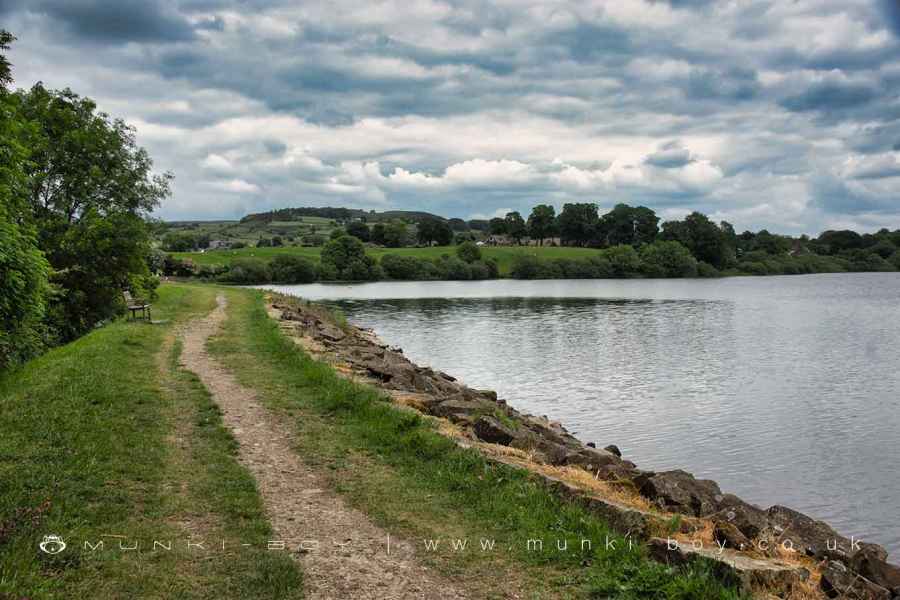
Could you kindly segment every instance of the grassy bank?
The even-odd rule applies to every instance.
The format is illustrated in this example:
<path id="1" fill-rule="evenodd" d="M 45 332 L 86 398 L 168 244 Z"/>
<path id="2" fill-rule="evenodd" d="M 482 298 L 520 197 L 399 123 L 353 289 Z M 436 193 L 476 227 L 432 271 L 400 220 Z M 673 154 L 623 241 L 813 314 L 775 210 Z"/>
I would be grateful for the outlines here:
<path id="1" fill-rule="evenodd" d="M 153 314 L 168 323 L 155 325 L 120 320 L 39 358 L 0 379 L 0 598 L 175 598 L 240 597 L 299 598 L 302 580 L 295 565 L 285 556 L 264 550 L 270 534 L 252 478 L 236 461 L 234 441 L 221 424 L 219 412 L 198 380 L 178 367 L 173 327 L 183 320 L 205 314 L 213 307 L 215 290 L 198 286 L 163 286 Z M 59 534 L 69 546 L 56 556 L 40 552 L 38 545 L 46 534 Z M 205 542 L 205 550 L 187 548 L 187 541 Z M 85 549 L 84 541 L 93 545 L 104 540 L 103 550 Z M 154 539 L 172 546 L 172 550 L 152 546 Z M 224 539 L 227 551 L 217 550 Z"/>
<path id="2" fill-rule="evenodd" d="M 258 390 L 261 400 L 295 426 L 297 451 L 353 503 L 393 533 L 413 540 L 424 550 L 424 540 L 438 540 L 438 550 L 423 554 L 434 567 L 465 581 L 484 597 L 499 597 L 507 591 L 518 591 L 523 597 L 548 598 L 582 597 L 702 599 L 737 598 L 737 594 L 702 570 L 676 571 L 648 560 L 640 546 L 629 550 L 624 540 L 610 533 L 603 522 L 583 509 L 561 502 L 520 470 L 490 465 L 477 452 L 461 449 L 435 431 L 431 422 L 388 404 L 377 390 L 357 385 L 338 377 L 332 368 L 312 360 L 280 332 L 265 312 L 260 293 L 247 290 L 229 290 L 230 316 L 224 331 L 211 344 L 211 352 L 235 372 L 243 384 Z M 527 540 L 543 540 L 543 551 L 528 549 Z M 451 549 L 452 540 L 468 540 L 467 550 Z M 495 550 L 482 551 L 481 540 L 494 540 Z M 616 540 L 616 550 L 605 548 L 607 535 Z M 584 538 L 593 542 L 590 549 L 580 546 Z M 557 545 L 565 541 L 569 546 L 562 552 Z"/>
<path id="3" fill-rule="evenodd" d="M 188 258 L 198 265 L 229 265 L 234 258 L 254 257 L 269 261 L 279 255 L 289 255 L 305 257 L 318 262 L 321 247 L 283 247 L 265 248 L 245 248 L 233 250 L 218 250 L 201 253 L 197 252 L 173 253 L 176 258 L 183 259 Z M 597 254 L 597 249 L 569 247 L 481 247 L 484 259 L 495 259 L 498 263 L 501 276 L 508 276 L 515 258 L 522 255 L 533 255 L 544 259 L 567 258 L 571 259 L 584 258 Z M 427 259 L 436 259 L 445 254 L 455 256 L 456 246 L 439 246 L 427 248 L 371 248 L 367 251 L 369 255 L 377 259 L 386 254 L 390 254 Z"/>

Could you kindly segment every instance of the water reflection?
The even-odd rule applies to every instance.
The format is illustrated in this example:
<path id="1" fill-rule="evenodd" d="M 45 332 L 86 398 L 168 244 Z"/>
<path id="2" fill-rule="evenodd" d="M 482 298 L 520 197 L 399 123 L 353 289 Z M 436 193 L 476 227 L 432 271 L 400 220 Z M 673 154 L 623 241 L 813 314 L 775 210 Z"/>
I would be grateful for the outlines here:
<path id="1" fill-rule="evenodd" d="M 900 551 L 900 526 L 897 521 L 900 493 L 900 455 L 894 447 L 900 431 L 900 356 L 895 347 L 900 335 L 900 276 L 891 273 L 692 281 L 643 281 L 382 283 L 359 286 L 298 286 L 293 293 L 338 303 L 355 322 L 375 328 L 385 341 L 402 347 L 412 360 L 439 368 L 475 387 L 492 388 L 519 409 L 561 420 L 585 441 L 619 444 L 627 457 L 647 468 L 685 468 L 719 481 L 723 488 L 763 505 L 783 503 L 827 520 L 845 533 L 877 541 Z"/>

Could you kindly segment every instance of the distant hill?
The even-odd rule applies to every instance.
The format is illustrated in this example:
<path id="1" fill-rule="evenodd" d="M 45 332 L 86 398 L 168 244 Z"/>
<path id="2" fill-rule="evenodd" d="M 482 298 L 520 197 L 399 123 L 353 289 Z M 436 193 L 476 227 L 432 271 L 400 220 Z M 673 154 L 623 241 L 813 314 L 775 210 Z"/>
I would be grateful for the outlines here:
<path id="1" fill-rule="evenodd" d="M 260 213 L 249 214 L 241 219 L 242 223 L 253 222 L 298 221 L 305 217 L 317 217 L 342 221 L 348 221 L 355 218 L 361 219 L 371 223 L 400 219 L 412 223 L 418 223 L 425 219 L 431 218 L 446 221 L 445 217 L 422 211 L 389 210 L 380 212 L 338 207 L 297 207 L 293 208 L 286 208 Z"/>

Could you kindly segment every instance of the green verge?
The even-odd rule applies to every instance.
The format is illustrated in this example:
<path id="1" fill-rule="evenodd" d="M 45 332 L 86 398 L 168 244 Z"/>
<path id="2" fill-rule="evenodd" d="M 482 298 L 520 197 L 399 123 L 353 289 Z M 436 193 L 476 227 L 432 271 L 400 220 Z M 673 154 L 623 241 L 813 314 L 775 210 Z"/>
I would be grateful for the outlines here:
<path id="1" fill-rule="evenodd" d="M 221 423 L 220 414 L 198 379 L 178 367 L 179 346 L 174 341 L 174 327 L 182 321 L 208 313 L 214 305 L 215 290 L 210 287 L 164 285 L 153 314 L 167 323 L 150 325 L 119 320 L 49 353 L 0 378 L 0 598 L 70 598 L 289 598 L 302 596 L 302 577 L 288 556 L 266 551 L 265 544 L 271 533 L 252 477 L 236 461 L 236 443 Z M 65 551 L 52 556 L 38 550 L 42 537 L 57 533 L 69 544 Z M 103 539 L 104 549 L 85 549 L 84 541 L 94 544 Z M 188 549 L 187 541 L 204 543 L 204 549 Z M 154 539 L 173 548 L 152 547 Z M 240 543 L 252 543 L 252 548 L 239 550 Z M 138 550 L 121 550 L 138 542 Z"/>
<path id="2" fill-rule="evenodd" d="M 179 259 L 189 259 L 198 265 L 228 265 L 236 258 L 254 257 L 269 261 L 280 255 L 300 256 L 318 262 L 321 247 L 282 247 L 264 248 L 245 248 L 234 250 L 218 250 L 203 252 L 193 252 L 171 253 Z M 563 247 L 481 247 L 483 259 L 496 259 L 501 277 L 508 277 L 516 256 L 533 255 L 546 260 L 561 258 L 575 259 L 588 257 L 596 254 L 599 250 L 589 248 Z M 437 247 L 377 248 L 368 248 L 368 254 L 377 259 L 386 254 L 415 257 L 425 259 L 436 259 L 445 254 L 455 256 L 456 246 L 435 246 Z"/>
<path id="3" fill-rule="evenodd" d="M 475 451 L 462 449 L 435 431 L 431 420 L 390 405 L 378 390 L 340 378 L 330 366 L 314 361 L 280 331 L 276 323 L 267 316 L 261 292 L 231 289 L 226 292 L 230 303 L 229 317 L 222 332 L 210 342 L 210 351 L 234 371 L 244 385 L 256 389 L 264 403 L 296 427 L 296 448 L 304 460 L 325 475 L 333 487 L 391 533 L 414 541 L 422 551 L 426 540 L 438 540 L 438 551 L 424 551 L 425 560 L 441 571 L 457 577 L 485 597 L 499 597 L 512 588 L 522 597 L 545 598 L 587 597 L 596 598 L 734 599 L 742 597 L 731 587 L 713 577 L 707 565 L 681 571 L 650 561 L 640 544 L 629 550 L 624 539 L 611 534 L 603 522 L 582 508 L 563 502 L 521 470 L 491 464 Z M 529 550 L 527 540 L 543 540 L 543 551 Z M 453 550 L 451 540 L 468 540 L 466 550 Z M 481 540 L 495 540 L 494 551 L 481 551 Z M 607 534 L 615 541 L 616 550 L 605 548 Z M 569 543 L 566 551 L 557 550 L 563 539 Z M 580 544 L 585 539 L 593 541 L 590 550 Z"/>

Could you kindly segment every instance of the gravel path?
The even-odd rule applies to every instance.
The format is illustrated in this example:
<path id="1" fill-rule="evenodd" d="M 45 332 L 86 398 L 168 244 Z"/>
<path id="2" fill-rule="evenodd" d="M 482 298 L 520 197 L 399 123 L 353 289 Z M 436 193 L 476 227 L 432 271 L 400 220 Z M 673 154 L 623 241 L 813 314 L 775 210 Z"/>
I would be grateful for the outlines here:
<path id="1" fill-rule="evenodd" d="M 208 355 L 205 345 L 208 338 L 216 333 L 226 317 L 227 300 L 221 294 L 217 299 L 217 307 L 205 318 L 190 323 L 183 332 L 182 364 L 200 378 L 222 410 L 224 422 L 239 443 L 239 460 L 255 477 L 269 519 L 274 530 L 273 543 L 281 542 L 302 565 L 307 597 L 313 599 L 462 599 L 468 597 L 451 582 L 416 561 L 414 546 L 407 542 L 388 537 L 388 533 L 375 525 L 362 513 L 350 507 L 328 487 L 326 482 L 304 463 L 292 448 L 290 431 L 260 404 L 253 390 L 241 386 L 232 373 Z"/>

